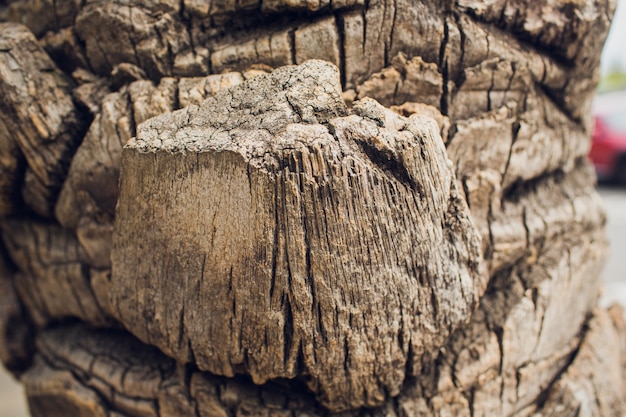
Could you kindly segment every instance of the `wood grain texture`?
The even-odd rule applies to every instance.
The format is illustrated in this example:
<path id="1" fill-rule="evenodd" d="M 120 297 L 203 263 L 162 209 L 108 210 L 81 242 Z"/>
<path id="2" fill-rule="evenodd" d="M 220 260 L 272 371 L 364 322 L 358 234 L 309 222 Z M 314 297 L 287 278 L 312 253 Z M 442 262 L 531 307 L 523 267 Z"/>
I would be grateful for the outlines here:
<path id="1" fill-rule="evenodd" d="M 623 347 L 620 334 L 625 330 L 623 317 L 624 313 L 623 308 L 612 308 L 612 311 L 594 310 L 594 318 L 588 325 L 585 338 L 576 353 L 571 365 L 549 390 L 545 402 L 535 415 L 561 415 L 565 416 L 588 415 L 619 415 L 624 413 L 623 396 L 624 396 L 623 369 L 614 365 L 620 362 L 624 352 L 617 352 L 613 347 L 618 346 Z"/>
<path id="2" fill-rule="evenodd" d="M 97 114 L 73 159 L 55 207 L 55 217 L 63 227 L 74 230 L 79 241 L 86 253 L 90 266 L 99 269 L 110 269 L 110 255 L 115 207 L 119 192 L 118 185 L 122 148 L 136 133 L 136 126 L 153 117 L 192 104 L 199 104 L 206 98 L 221 90 L 240 83 L 264 72 L 260 70 L 251 70 L 243 73 L 228 73 L 203 77 L 183 78 L 163 78 L 158 86 L 147 80 L 136 80 L 114 92 L 105 95 L 100 103 L 92 105 L 97 107 Z"/>
<path id="3" fill-rule="evenodd" d="M 600 416 L 623 414 L 623 386 L 620 381 L 622 370 L 614 366 L 619 338 L 623 336 L 623 313 L 613 310 L 609 313 L 595 309 L 584 330 L 576 339 L 572 351 L 558 355 L 520 373 L 520 386 L 497 379 L 486 384 L 495 373 L 483 370 L 497 368 L 498 358 L 485 354 L 481 359 L 482 376 L 473 390 L 464 393 L 445 391 L 454 387 L 446 364 L 438 384 L 439 394 L 429 399 L 427 395 L 428 376 L 421 381 L 412 378 L 405 386 L 402 395 L 376 408 L 366 408 L 340 413 L 332 413 L 320 406 L 302 386 L 288 381 L 277 381 L 258 386 L 243 378 L 225 378 L 178 366 L 175 361 L 120 330 L 96 330 L 83 326 L 62 326 L 41 333 L 37 340 L 38 356 L 35 364 L 23 378 L 28 392 L 33 416 L 66 416 L 67 407 L 90 409 L 89 416 L 98 416 L 103 402 L 110 416 L 173 416 L 182 415 L 202 417 L 247 415 L 258 416 L 372 417 L 414 415 L 460 416 L 487 415 L 543 416 L 548 415 L 578 416 L 582 412 Z M 521 394 L 527 393 L 525 376 L 539 374 L 551 388 L 539 403 L 526 406 L 511 414 L 497 407 L 503 401 L 515 401 L 510 395 L 518 389 Z M 550 362 L 556 363 L 559 368 L 571 368 L 571 372 L 552 374 Z M 58 390 L 61 383 L 73 389 Z M 479 367 L 470 367 L 470 372 L 480 371 Z M 502 397 L 497 396 L 500 389 L 506 390 Z M 622 346 L 617 356 L 626 352 Z M 487 341 L 480 336 L 476 342 Z M 496 392 L 483 392 L 491 388 Z M 49 407 L 58 403 L 64 406 Z"/>
<path id="4" fill-rule="evenodd" d="M 468 318 L 487 281 L 481 274 L 480 242 L 458 191 L 436 125 L 415 115 L 406 120 L 369 99 L 355 103 L 350 116 L 340 97 L 338 70 L 322 61 L 310 61 L 301 66 L 282 68 L 219 94 L 198 106 L 148 120 L 123 151 L 121 191 L 117 212 L 112 259 L 111 304 L 116 306 L 116 318 L 143 341 L 158 346 L 171 356 L 222 376 L 248 373 L 256 384 L 277 378 L 305 377 L 324 405 L 336 411 L 376 405 L 399 392 L 406 377 L 420 372 L 418 362 L 438 349 L 451 329 Z M 158 263 L 150 254 L 162 250 L 172 254 Z M 154 317 L 154 322 L 142 321 L 140 317 Z M 177 182 L 167 180 L 173 171 Z M 164 300 L 158 305 L 144 300 Z"/>
<path id="5" fill-rule="evenodd" d="M 82 136 L 85 121 L 73 101 L 70 93 L 71 81 L 61 72 L 38 44 L 36 39 L 26 27 L 9 23 L 0 23 L 0 93 L 2 97 L 2 110 L 0 114 L 0 134 L 2 151 L 0 188 L 1 192 L 0 215 L 6 215 L 16 211 L 22 199 L 27 206 L 41 216 L 50 217 L 54 203 L 73 153 Z"/>
<path id="6" fill-rule="evenodd" d="M 33 321 L 39 326 L 43 326 L 54 320 L 73 317 L 82 319 L 95 324 L 101 324 L 106 321 L 106 316 L 102 312 L 89 281 L 90 274 L 86 254 L 73 234 L 54 223 L 26 221 L 12 219 L 1 223 L 2 237 L 8 253 L 19 269 L 13 280 L 13 284 Z"/>

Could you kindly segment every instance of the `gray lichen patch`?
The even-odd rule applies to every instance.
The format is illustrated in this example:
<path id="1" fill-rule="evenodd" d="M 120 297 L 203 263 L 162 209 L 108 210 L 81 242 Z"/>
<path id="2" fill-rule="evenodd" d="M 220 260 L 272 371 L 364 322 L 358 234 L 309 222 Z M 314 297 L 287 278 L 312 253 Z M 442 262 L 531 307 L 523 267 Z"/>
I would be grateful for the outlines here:
<path id="1" fill-rule="evenodd" d="M 144 152 L 155 152 L 161 150 L 172 152 L 200 152 L 217 149 L 225 144 L 234 131 L 262 130 L 274 135 L 291 123 L 318 124 L 327 122 L 331 118 L 347 114 L 347 109 L 341 97 L 341 88 L 338 68 L 324 61 L 312 60 L 300 66 L 296 72 L 293 66 L 286 66 L 267 75 L 263 74 L 251 79 L 239 86 L 222 91 L 198 106 L 191 106 L 150 120 L 139 126 L 136 139 L 132 141 L 126 146 Z"/>

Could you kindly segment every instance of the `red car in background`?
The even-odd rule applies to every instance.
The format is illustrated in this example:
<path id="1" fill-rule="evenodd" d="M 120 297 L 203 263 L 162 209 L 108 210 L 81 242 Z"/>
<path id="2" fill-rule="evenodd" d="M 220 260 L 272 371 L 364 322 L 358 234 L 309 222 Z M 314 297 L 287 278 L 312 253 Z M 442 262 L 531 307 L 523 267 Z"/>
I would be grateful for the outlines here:
<path id="1" fill-rule="evenodd" d="M 600 180 L 613 181 L 626 185 L 626 92 L 617 92 L 598 96 L 594 104 L 595 124 L 589 156 L 594 165 Z"/>

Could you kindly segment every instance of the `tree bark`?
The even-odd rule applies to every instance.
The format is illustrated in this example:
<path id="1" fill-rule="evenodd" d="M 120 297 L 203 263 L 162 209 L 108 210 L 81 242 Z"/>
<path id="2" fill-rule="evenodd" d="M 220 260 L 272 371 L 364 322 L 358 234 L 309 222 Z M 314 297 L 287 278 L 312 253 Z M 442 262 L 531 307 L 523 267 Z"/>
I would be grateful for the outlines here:
<path id="1" fill-rule="evenodd" d="M 590 110 L 598 78 L 599 57 L 616 1 L 358 1 L 50 1 L 0 1 L 0 209 L 0 360 L 24 383 L 32 416 L 481 416 L 623 416 L 626 325 L 620 308 L 598 309 L 601 268 L 606 255 L 605 216 L 586 157 L 592 124 Z"/>

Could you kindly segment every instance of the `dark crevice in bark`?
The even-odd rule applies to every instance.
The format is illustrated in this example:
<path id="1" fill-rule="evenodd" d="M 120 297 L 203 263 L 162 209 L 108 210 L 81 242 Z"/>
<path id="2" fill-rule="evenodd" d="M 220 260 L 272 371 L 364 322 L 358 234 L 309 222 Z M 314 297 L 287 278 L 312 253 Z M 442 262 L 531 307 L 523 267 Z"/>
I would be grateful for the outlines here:
<path id="1" fill-rule="evenodd" d="M 240 13 L 227 22 L 211 27 L 211 32 L 210 39 L 218 40 L 223 36 L 227 34 L 234 39 L 253 38 L 255 34 L 268 33 L 274 32 L 278 29 L 296 28 L 303 25 L 314 22 L 319 18 L 327 17 L 331 11 L 327 8 L 313 12 L 293 9 L 286 9 L 280 13 L 272 14 L 263 14 L 256 11 L 249 11 Z M 356 10 L 360 10 L 364 7 L 358 5 L 335 10 L 334 15 L 343 15 Z"/>
<path id="2" fill-rule="evenodd" d="M 538 410 L 542 410 L 545 406 L 549 398 L 550 392 L 554 386 L 565 374 L 576 359 L 579 352 L 589 332 L 589 321 L 594 317 L 589 313 L 577 337 L 578 339 L 578 344 L 566 357 L 564 365 L 556 372 L 554 376 L 541 392 L 535 401 L 537 411 Z"/>
<path id="3" fill-rule="evenodd" d="M 458 62 L 463 66 L 465 61 L 465 56 L 467 44 L 468 39 L 464 29 L 461 23 L 461 15 L 457 12 L 453 12 L 452 15 L 454 18 L 457 29 L 459 31 L 460 39 L 459 45 L 460 47 L 460 53 Z M 451 80 L 455 83 L 457 91 L 462 86 L 465 77 L 464 72 L 460 70 L 454 80 Z"/>
<path id="4" fill-rule="evenodd" d="M 358 144 L 361 149 L 373 163 L 380 168 L 386 174 L 390 177 L 409 187 L 414 190 L 419 190 L 420 187 L 413 181 L 406 168 L 397 158 L 397 156 L 390 153 L 382 152 L 374 147 L 374 146 L 360 140 Z"/>
<path id="5" fill-rule="evenodd" d="M 126 104 L 125 106 L 128 111 L 129 115 L 129 132 L 131 137 L 136 135 L 138 125 L 137 121 L 137 117 L 135 113 L 134 103 L 133 103 L 130 92 L 126 89 L 124 89 L 123 96 L 125 98 Z M 122 138 L 125 136 L 119 131 L 119 127 L 116 123 L 115 127 L 118 138 Z M 123 147 L 126 144 L 122 144 Z"/>
<path id="6" fill-rule="evenodd" d="M 546 98 L 556 106 L 562 114 L 566 116 L 572 123 L 574 125 L 582 129 L 582 124 L 583 122 L 580 117 L 575 117 L 572 113 L 567 107 L 564 100 L 570 98 L 566 96 L 560 97 L 558 95 L 559 92 L 563 93 L 563 90 L 556 90 L 549 88 L 542 83 L 536 83 L 536 85 Z"/>
<path id="7" fill-rule="evenodd" d="M 522 223 L 524 227 L 526 244 L 525 249 L 527 253 L 533 249 L 533 244 L 531 230 L 529 223 L 528 207 L 524 205 L 522 212 Z M 523 282 L 526 287 L 527 283 Z"/>
<path id="8" fill-rule="evenodd" d="M 509 33 L 513 35 L 515 39 L 525 46 L 541 55 L 549 56 L 564 67 L 571 68 L 575 65 L 576 58 L 572 59 L 569 59 L 564 55 L 562 50 L 557 46 L 543 45 L 537 41 L 539 40 L 532 37 L 522 30 L 523 28 L 523 22 L 518 24 L 520 27 L 516 29 L 515 27 L 504 23 L 483 18 L 470 9 L 465 11 L 465 14 L 471 18 L 474 22 L 490 25 L 497 29 L 500 31 Z M 516 13 L 519 15 L 520 11 L 516 9 Z M 563 45 L 567 45 L 569 43 L 563 43 Z"/>
<path id="9" fill-rule="evenodd" d="M 502 201 L 508 201 L 514 203 L 516 203 L 523 199 L 525 195 L 536 191 L 539 185 L 546 180 L 553 179 L 557 181 L 560 181 L 564 179 L 566 175 L 560 168 L 551 172 L 546 172 L 532 179 L 523 181 L 521 180 L 516 181 L 503 191 Z"/>
<path id="10" fill-rule="evenodd" d="M 296 45 L 295 36 L 296 28 L 292 28 L 288 33 L 290 45 L 291 60 L 291 64 L 294 65 L 297 63 L 296 54 Z"/>
<path id="11" fill-rule="evenodd" d="M 338 41 L 339 61 L 338 65 L 340 72 L 340 79 L 342 90 L 346 90 L 346 78 L 345 51 L 346 47 L 345 42 L 346 42 L 345 35 L 345 24 L 344 19 L 342 14 L 336 12 L 334 13 L 335 19 L 335 26 L 337 27 L 338 37 Z"/>
<path id="12" fill-rule="evenodd" d="M 391 19 L 391 23 L 389 33 L 388 47 L 385 48 L 385 66 L 389 66 L 391 63 L 391 59 L 388 59 L 388 55 L 393 49 L 393 44 L 398 10 L 397 9 L 397 4 L 398 0 L 393 0 L 393 11 Z M 387 2 L 390 0 L 385 0 L 385 7 Z M 387 45 L 387 43 L 384 44 Z"/>
<path id="13" fill-rule="evenodd" d="M 34 326 L 31 321 L 22 305 L 21 317 L 10 318 L 6 325 L 8 330 L 4 336 L 9 340 L 14 340 L 20 337 L 24 342 L 20 344 L 19 351 L 14 358 L 8 362 L 3 363 L 4 367 L 14 376 L 17 378 L 31 367 L 33 362 L 33 358 L 36 351 L 34 342 L 35 334 Z M 19 358 L 17 355 L 19 353 Z"/>
<path id="14" fill-rule="evenodd" d="M 1 239 L 2 233 L 0 229 L 0 263 L 4 264 L 6 271 L 0 271 L 0 273 L 6 272 L 7 276 L 0 276 L 0 280 L 5 281 L 10 287 L 18 304 L 18 308 L 17 315 L 10 315 L 4 326 L 5 334 L 0 336 L 2 341 L 13 342 L 18 342 L 18 351 L 11 352 L 11 357 L 3 364 L 7 370 L 17 377 L 31 367 L 35 350 L 35 326 L 31 317 L 19 296 L 14 282 L 16 273 L 18 269 L 9 255 Z M 1 296 L 8 297 L 10 294 L 2 294 Z"/>
<path id="15" fill-rule="evenodd" d="M 72 284 L 70 277 L 66 277 L 66 283 L 71 288 L 71 296 L 75 301 L 79 308 L 81 317 L 88 317 L 86 310 L 81 298 L 77 292 L 76 286 Z M 81 265 L 81 272 L 80 274 L 86 286 L 90 288 L 89 279 L 89 270 L 85 265 Z"/>
<path id="16" fill-rule="evenodd" d="M 112 411 L 116 411 L 116 409 L 110 401 L 106 398 L 97 390 L 91 387 L 86 383 L 85 378 L 81 377 L 77 371 L 71 367 L 67 366 L 59 366 L 59 359 L 47 357 L 43 352 L 37 357 L 42 360 L 45 365 L 51 369 L 57 371 L 69 371 L 75 381 L 80 384 L 85 388 L 93 392 L 104 407 Z M 93 376 L 88 376 L 87 379 L 93 378 Z"/>
<path id="17" fill-rule="evenodd" d="M 512 125 L 512 137 L 511 144 L 507 158 L 504 168 L 502 172 L 502 176 L 501 183 L 503 182 L 508 171 L 516 142 L 518 138 L 519 133 L 521 126 L 519 121 L 515 121 Z"/>
<path id="18" fill-rule="evenodd" d="M 469 410 L 470 417 L 474 417 L 474 405 L 475 393 L 475 389 L 473 388 L 471 389 L 470 389 L 469 393 L 463 393 L 466 397 L 468 402 Z"/>
<path id="19" fill-rule="evenodd" d="M 439 54 L 438 66 L 442 76 L 442 94 L 440 102 L 440 110 L 442 114 L 447 116 L 449 111 L 448 108 L 449 104 L 448 100 L 449 96 L 449 88 L 448 84 L 450 80 L 449 77 L 449 69 L 448 62 L 446 58 L 446 47 L 448 46 L 449 38 L 449 30 L 448 26 L 451 15 L 448 12 L 443 20 L 444 37 L 441 43 Z M 443 139 L 448 143 L 452 137 L 452 129 L 449 130 L 448 137 Z"/>

